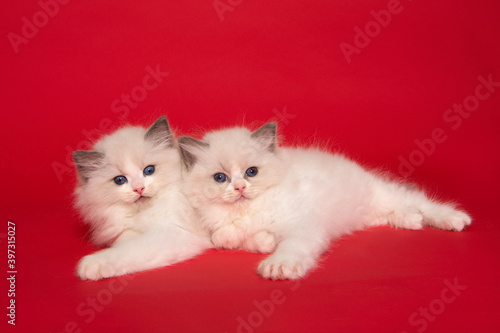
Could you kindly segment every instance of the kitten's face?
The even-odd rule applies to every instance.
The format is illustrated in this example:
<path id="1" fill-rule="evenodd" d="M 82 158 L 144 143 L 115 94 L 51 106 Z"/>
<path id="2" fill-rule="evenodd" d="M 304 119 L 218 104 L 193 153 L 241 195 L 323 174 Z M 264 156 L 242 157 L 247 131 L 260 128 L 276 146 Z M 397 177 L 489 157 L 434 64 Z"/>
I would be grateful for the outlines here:
<path id="1" fill-rule="evenodd" d="M 276 185 L 281 181 L 282 163 L 276 154 L 275 132 L 276 128 L 274 124 L 267 124 L 260 129 L 252 133 L 248 130 L 243 128 L 236 128 L 217 131 L 207 134 L 202 142 L 186 137 L 180 138 L 179 142 L 185 163 L 190 171 L 186 177 L 185 185 L 187 194 L 194 199 L 195 205 L 229 205 L 237 207 L 244 207 L 252 200 L 266 192 L 269 188 Z"/>
<path id="2" fill-rule="evenodd" d="M 180 174 L 180 159 L 177 151 L 174 147 L 166 119 L 161 117 L 148 131 L 140 127 L 129 127 L 119 130 L 97 142 L 92 152 L 75 152 L 74 157 L 78 168 L 81 184 L 80 195 L 91 196 L 104 204 L 141 205 L 147 203 L 172 181 L 177 180 Z"/>

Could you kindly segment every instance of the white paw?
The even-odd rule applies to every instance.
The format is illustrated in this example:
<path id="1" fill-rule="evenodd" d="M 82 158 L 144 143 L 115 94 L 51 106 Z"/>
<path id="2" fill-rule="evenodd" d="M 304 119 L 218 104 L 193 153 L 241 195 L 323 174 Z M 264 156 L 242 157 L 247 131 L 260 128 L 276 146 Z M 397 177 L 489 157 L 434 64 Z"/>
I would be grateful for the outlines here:
<path id="1" fill-rule="evenodd" d="M 77 269 L 77 275 L 83 280 L 97 280 L 105 278 L 113 277 L 121 274 L 113 267 L 113 265 L 104 251 L 100 251 L 90 255 L 83 257 L 78 264 Z"/>
<path id="2" fill-rule="evenodd" d="M 211 238 L 213 243 L 215 247 L 221 249 L 221 248 L 226 249 L 240 249 L 242 244 L 243 234 L 241 230 L 233 225 L 225 226 L 218 229 L 213 233 Z"/>
<path id="3" fill-rule="evenodd" d="M 470 225 L 472 220 L 469 215 L 459 210 L 456 210 L 448 216 L 444 218 L 440 221 L 436 221 L 436 227 L 447 230 L 462 231 L 466 226 Z"/>
<path id="4" fill-rule="evenodd" d="M 305 276 L 308 270 L 314 266 L 314 261 L 310 260 L 301 260 L 294 258 L 289 258 L 282 256 L 276 255 L 272 255 L 260 263 L 258 267 L 258 274 L 262 277 L 267 279 L 278 280 L 290 279 L 291 280 L 295 279 L 299 279 Z"/>
<path id="5" fill-rule="evenodd" d="M 277 243 L 274 234 L 270 233 L 266 231 L 260 231 L 251 236 L 246 242 L 246 249 L 251 251 L 263 253 L 269 253 L 273 252 L 277 245 Z"/>

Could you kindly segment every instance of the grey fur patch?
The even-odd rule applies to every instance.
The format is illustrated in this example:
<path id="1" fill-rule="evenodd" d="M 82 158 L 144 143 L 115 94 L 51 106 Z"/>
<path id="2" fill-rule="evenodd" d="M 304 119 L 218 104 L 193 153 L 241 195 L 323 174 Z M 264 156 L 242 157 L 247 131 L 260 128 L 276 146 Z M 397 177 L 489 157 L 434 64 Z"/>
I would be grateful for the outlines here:
<path id="1" fill-rule="evenodd" d="M 150 127 L 144 136 L 145 140 L 151 141 L 156 146 L 164 144 L 169 147 L 173 147 L 173 143 L 172 134 L 166 117 L 162 116 Z"/>
<path id="2" fill-rule="evenodd" d="M 191 137 L 187 136 L 182 136 L 178 138 L 179 147 L 181 152 L 182 158 L 188 170 L 190 170 L 197 160 L 197 158 L 194 151 L 202 149 L 207 149 L 209 146 L 209 144 Z"/>
<path id="3" fill-rule="evenodd" d="M 258 129 L 251 133 L 251 138 L 260 143 L 264 148 L 272 152 L 274 152 L 276 148 L 277 141 L 276 139 L 277 125 L 275 122 L 271 122 L 264 125 Z"/>
<path id="4" fill-rule="evenodd" d="M 73 159 L 75 162 L 79 176 L 85 183 L 90 177 L 91 173 L 99 169 L 103 165 L 105 157 L 104 153 L 99 152 L 95 151 L 75 151 L 72 155 Z"/>

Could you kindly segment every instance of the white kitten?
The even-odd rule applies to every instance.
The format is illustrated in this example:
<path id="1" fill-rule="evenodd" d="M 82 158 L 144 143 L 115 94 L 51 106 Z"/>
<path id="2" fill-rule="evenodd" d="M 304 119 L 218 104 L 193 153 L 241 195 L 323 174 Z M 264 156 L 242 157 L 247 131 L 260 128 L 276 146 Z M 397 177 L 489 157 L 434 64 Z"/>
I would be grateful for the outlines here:
<path id="1" fill-rule="evenodd" d="M 161 116 L 147 131 L 141 127 L 126 127 L 104 137 L 95 144 L 92 151 L 77 151 L 72 154 L 78 170 L 79 182 L 75 190 L 76 205 L 85 221 L 91 226 L 91 238 L 96 245 L 107 245 L 111 247 L 82 258 L 77 267 L 77 274 L 82 279 L 96 280 L 169 265 L 191 258 L 212 246 L 209 235 L 199 227 L 199 220 L 192 207 L 181 192 L 181 176 L 182 164 L 180 155 L 166 118 Z"/>
<path id="2" fill-rule="evenodd" d="M 387 224 L 400 228 L 421 229 L 425 225 L 447 230 L 461 230 L 472 222 L 470 217 L 450 204 L 442 204 L 429 199 L 424 193 L 369 172 L 357 164 L 341 155 L 328 153 L 315 148 L 281 148 L 276 144 L 276 124 L 269 123 L 252 133 L 244 128 L 233 128 L 208 133 L 202 142 L 186 136 L 179 138 L 179 145 L 189 172 L 186 176 L 184 188 L 188 197 L 201 215 L 203 225 L 211 232 L 214 245 L 219 248 L 238 249 L 273 253 L 259 265 L 258 272 L 263 278 L 280 279 L 294 279 L 303 277 L 315 264 L 318 258 L 328 247 L 331 240 L 350 232 L 372 226 Z"/>

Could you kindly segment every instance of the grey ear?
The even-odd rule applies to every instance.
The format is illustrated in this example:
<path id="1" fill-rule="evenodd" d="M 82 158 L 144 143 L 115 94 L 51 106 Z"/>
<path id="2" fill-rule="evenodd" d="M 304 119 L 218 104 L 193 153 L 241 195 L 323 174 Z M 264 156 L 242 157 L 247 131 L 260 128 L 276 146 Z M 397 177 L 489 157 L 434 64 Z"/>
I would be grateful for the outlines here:
<path id="1" fill-rule="evenodd" d="M 81 179 L 85 182 L 90 178 L 90 174 L 100 168 L 103 164 L 105 158 L 105 154 L 95 151 L 75 151 L 72 155 L 76 165 L 78 173 Z"/>
<path id="2" fill-rule="evenodd" d="M 188 170 L 190 170 L 197 160 L 196 153 L 208 148 L 210 145 L 206 143 L 188 136 L 182 136 L 178 138 L 179 146 L 183 160 Z"/>
<path id="3" fill-rule="evenodd" d="M 154 146 L 162 145 L 166 145 L 172 148 L 173 144 L 172 134 L 166 117 L 162 116 L 150 127 L 146 133 L 144 139 L 153 142 Z"/>
<path id="4" fill-rule="evenodd" d="M 251 133 L 251 138 L 260 143 L 264 148 L 274 153 L 276 146 L 276 139 L 277 125 L 275 122 L 271 122 L 264 125 L 258 129 Z"/>

